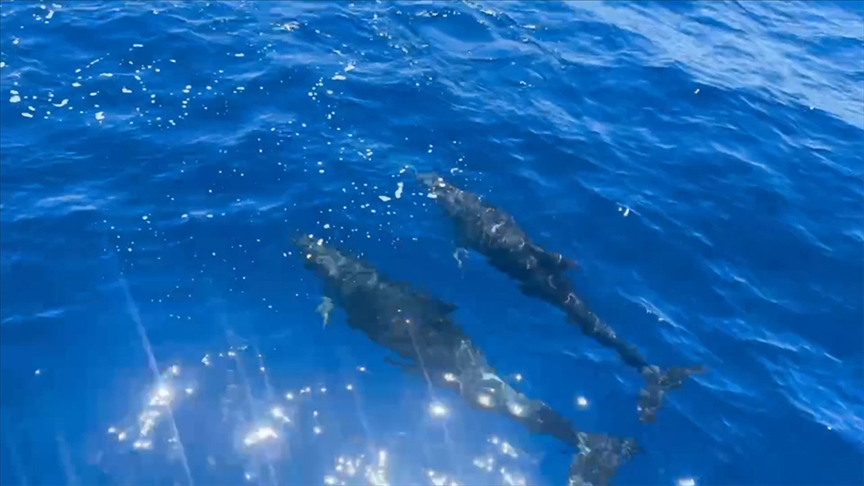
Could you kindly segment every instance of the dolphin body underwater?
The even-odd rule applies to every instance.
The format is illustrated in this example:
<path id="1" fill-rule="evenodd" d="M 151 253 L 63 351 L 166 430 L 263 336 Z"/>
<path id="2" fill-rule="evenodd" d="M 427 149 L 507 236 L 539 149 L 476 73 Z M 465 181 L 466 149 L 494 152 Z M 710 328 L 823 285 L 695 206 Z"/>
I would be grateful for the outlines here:
<path id="1" fill-rule="evenodd" d="M 438 204 L 455 223 L 458 248 L 471 248 L 485 256 L 492 266 L 520 283 L 520 289 L 523 294 L 545 301 L 563 310 L 570 322 L 578 326 L 584 334 L 594 339 L 604 346 L 613 349 L 626 364 L 640 372 L 646 381 L 646 387 L 640 391 L 637 409 L 642 422 L 654 422 L 665 393 L 680 386 L 689 376 L 707 371 L 703 366 L 669 368 L 664 372 L 657 366 L 648 363 L 636 347 L 619 338 L 613 329 L 592 312 L 575 293 L 573 283 L 566 275 L 566 270 L 577 267 L 574 262 L 538 246 L 518 225 L 511 215 L 483 201 L 480 196 L 460 189 L 434 173 L 418 173 L 417 179 L 430 190 Z"/>
<path id="2" fill-rule="evenodd" d="M 429 295 L 405 283 L 389 279 L 368 262 L 351 256 L 309 236 L 294 238 L 294 243 L 305 259 L 305 267 L 313 272 L 323 281 L 325 298 L 330 299 L 346 312 L 348 326 L 364 333 L 376 343 L 391 350 L 408 363 L 395 363 L 407 371 L 425 373 L 433 385 L 456 391 L 475 408 L 497 412 L 521 423 L 532 432 L 553 436 L 577 450 L 570 467 L 568 485 L 573 486 L 600 486 L 609 484 L 618 467 L 641 450 L 634 439 L 623 439 L 601 434 L 581 432 L 573 423 L 541 401 L 528 398 L 502 380 L 470 338 L 451 318 L 456 306 Z"/>

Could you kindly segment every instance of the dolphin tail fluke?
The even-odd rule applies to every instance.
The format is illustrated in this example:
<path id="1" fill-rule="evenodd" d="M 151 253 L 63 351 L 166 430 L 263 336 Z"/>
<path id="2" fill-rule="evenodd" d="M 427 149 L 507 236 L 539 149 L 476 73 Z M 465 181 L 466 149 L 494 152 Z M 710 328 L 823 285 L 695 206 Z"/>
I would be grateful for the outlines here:
<path id="1" fill-rule="evenodd" d="M 670 368 L 664 372 L 655 366 L 651 366 L 642 371 L 646 381 L 646 387 L 640 391 L 638 409 L 641 422 L 653 422 L 656 418 L 657 413 L 662 405 L 664 395 L 669 391 L 680 387 L 686 379 L 693 375 L 702 374 L 708 371 L 706 367 L 699 365 L 694 366 Z"/>
<path id="2" fill-rule="evenodd" d="M 579 433 L 579 452 L 573 456 L 568 477 L 568 486 L 609 486 L 619 467 L 628 461 L 633 455 L 642 452 L 635 439 L 627 438 L 623 439 L 601 434 L 595 434 Z"/>

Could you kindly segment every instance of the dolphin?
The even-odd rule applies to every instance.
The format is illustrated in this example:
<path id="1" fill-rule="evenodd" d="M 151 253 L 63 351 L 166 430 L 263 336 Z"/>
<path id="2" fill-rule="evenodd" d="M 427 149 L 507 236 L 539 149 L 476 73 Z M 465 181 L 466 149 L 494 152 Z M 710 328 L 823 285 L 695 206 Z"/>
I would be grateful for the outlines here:
<path id="1" fill-rule="evenodd" d="M 565 312 L 569 321 L 579 327 L 584 334 L 594 339 L 604 346 L 613 349 L 626 364 L 640 372 L 646 381 L 646 387 L 640 390 L 637 409 L 642 422 L 654 422 L 664 396 L 671 389 L 679 388 L 689 376 L 706 372 L 705 366 L 675 367 L 664 371 L 658 366 L 650 364 L 635 346 L 621 339 L 612 328 L 591 311 L 575 292 L 573 283 L 565 273 L 578 265 L 559 253 L 549 251 L 536 244 L 519 226 L 512 215 L 483 201 L 480 196 L 461 189 L 434 173 L 418 173 L 417 177 L 455 224 L 459 248 L 470 248 L 485 256 L 492 266 L 518 282 L 522 293 L 554 305 Z"/>
<path id="2" fill-rule="evenodd" d="M 305 260 L 305 267 L 315 273 L 323 283 L 324 295 L 346 312 L 348 325 L 399 356 L 404 362 L 390 361 L 407 371 L 425 375 L 432 385 L 456 391 L 475 408 L 496 412 L 520 423 L 533 432 L 552 436 L 577 450 L 570 467 L 569 484 L 583 486 L 608 485 L 619 466 L 642 450 L 634 439 L 580 431 L 572 422 L 540 400 L 528 398 L 503 380 L 466 333 L 452 318 L 456 306 L 428 294 L 404 282 L 395 281 L 382 274 L 370 263 L 328 246 L 325 242 L 310 235 L 297 236 L 293 241 Z"/>

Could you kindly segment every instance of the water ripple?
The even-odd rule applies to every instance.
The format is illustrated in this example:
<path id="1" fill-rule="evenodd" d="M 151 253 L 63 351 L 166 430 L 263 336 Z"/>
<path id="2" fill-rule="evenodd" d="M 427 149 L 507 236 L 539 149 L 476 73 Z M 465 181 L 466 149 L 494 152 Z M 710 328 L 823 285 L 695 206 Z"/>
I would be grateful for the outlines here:
<path id="1" fill-rule="evenodd" d="M 0 483 L 66 483 L 106 477 L 130 480 L 155 477 L 114 441 L 103 445 L 105 417 L 134 413 L 124 426 L 141 433 L 138 393 L 154 380 L 131 315 L 138 315 L 160 365 L 218 341 L 248 335 L 273 348 L 249 359 L 286 359 L 292 364 L 260 379 L 338 382 L 383 353 L 340 325 L 321 333 L 314 310 L 320 297 L 292 256 L 286 240 L 297 231 L 326 235 L 400 276 L 461 305 L 458 318 L 495 361 L 526 375 L 525 386 L 588 427 L 638 436 L 651 455 L 621 469 L 620 484 L 858 484 L 864 431 L 861 385 L 864 244 L 864 164 L 864 16 L 855 2 L 713 3 L 471 2 L 166 2 L 110 4 L 91 2 L 0 3 L 0 248 L 4 450 L 16 471 L 4 467 Z M 520 437 L 520 462 L 484 437 L 505 425 L 452 408 L 458 428 L 415 428 L 430 407 L 426 388 L 393 370 L 377 371 L 336 420 L 298 425 L 290 439 L 278 439 L 250 452 L 240 444 L 275 402 L 265 383 L 243 397 L 239 368 L 219 370 L 210 402 L 191 394 L 177 423 L 206 440 L 183 442 L 198 485 L 217 471 L 269 485 L 284 450 L 300 455 L 307 471 L 285 473 L 297 483 L 363 480 L 444 483 L 453 479 L 517 483 L 518 477 L 539 477 L 542 484 L 562 484 L 567 461 L 536 438 Z M 618 362 L 570 329 L 555 312 L 525 298 L 476 256 L 456 267 L 452 235 L 407 167 L 448 172 L 460 183 L 513 213 L 536 240 L 581 262 L 574 278 L 581 294 L 621 334 L 666 366 L 699 361 L 713 370 L 669 397 L 669 413 L 651 430 L 630 422 L 637 379 L 618 372 Z M 314 429 L 363 429 L 361 441 L 314 442 Z M 417 462 L 389 470 L 378 455 L 383 450 L 410 450 Z M 22 453 L 26 437 L 58 445 L 58 452 Z M 178 451 L 148 435 L 153 451 L 172 457 Z M 316 447 L 299 453 L 289 445 L 306 439 Z M 188 480 L 167 462 L 163 471 L 180 482 Z"/>

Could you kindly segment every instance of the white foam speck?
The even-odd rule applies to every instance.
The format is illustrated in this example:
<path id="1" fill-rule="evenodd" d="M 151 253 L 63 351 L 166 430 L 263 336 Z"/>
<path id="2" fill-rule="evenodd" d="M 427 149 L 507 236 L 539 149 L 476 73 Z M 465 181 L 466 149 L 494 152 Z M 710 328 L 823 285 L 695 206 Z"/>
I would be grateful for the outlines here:
<path id="1" fill-rule="evenodd" d="M 349 63 L 344 69 L 345 72 L 347 72 L 351 71 L 355 69 L 355 65 L 353 63 Z"/>
<path id="2" fill-rule="evenodd" d="M 59 103 L 54 103 L 53 105 L 56 107 L 63 107 L 67 105 L 68 103 L 68 99 L 64 99 Z"/>
<path id="3" fill-rule="evenodd" d="M 394 195 L 396 199 L 400 199 L 402 196 L 404 187 L 404 183 L 402 182 L 398 182 L 397 184 L 397 188 Z"/>
<path id="4" fill-rule="evenodd" d="M 235 57 L 243 57 L 246 55 L 242 53 L 237 53 L 236 52 Z"/>
<path id="5" fill-rule="evenodd" d="M 324 229 L 328 229 L 330 228 L 330 224 L 328 223 L 326 224 L 324 224 L 323 227 Z"/>
<path id="6" fill-rule="evenodd" d="M 105 119 L 105 117 L 104 112 L 100 111 L 95 114 L 95 119 L 100 121 Z"/>
<path id="7" fill-rule="evenodd" d="M 132 93 L 132 90 L 125 87 L 123 87 L 122 90 L 123 93 L 127 94 Z"/>
<path id="8" fill-rule="evenodd" d="M 435 199 L 437 198 L 437 194 L 433 193 L 428 193 L 427 196 L 428 198 Z"/>
<path id="9" fill-rule="evenodd" d="M 113 77 L 113 73 L 100 73 L 100 77 Z"/>
<path id="10" fill-rule="evenodd" d="M 138 48 L 144 47 L 143 46 L 143 44 L 133 44 L 133 47 Z"/>
<path id="11" fill-rule="evenodd" d="M 31 113 L 27 112 L 22 112 L 22 116 L 27 118 L 31 118 L 34 116 Z"/>
<path id="12" fill-rule="evenodd" d="M 9 100 L 10 103 L 17 103 L 21 101 L 21 100 L 20 96 L 16 95 L 12 95 Z"/>
<path id="13" fill-rule="evenodd" d="M 73 87 L 77 87 L 76 88 L 81 86 L 81 83 L 77 82 L 73 82 L 72 85 Z"/>
<path id="14" fill-rule="evenodd" d="M 392 199 L 388 196 L 380 195 L 378 196 L 381 201 L 387 202 L 391 200 Z"/>
<path id="15" fill-rule="evenodd" d="M 6 63 L 1 61 L 0 62 L 0 68 L 2 68 L 6 67 Z"/>
<path id="16" fill-rule="evenodd" d="M 332 80 L 339 80 L 339 81 L 348 79 L 343 75 L 341 74 L 335 74 L 332 78 Z"/>
<path id="17" fill-rule="evenodd" d="M 289 22 L 278 26 L 280 27 L 279 28 L 287 31 L 291 31 L 295 30 L 300 27 L 298 22 Z"/>

